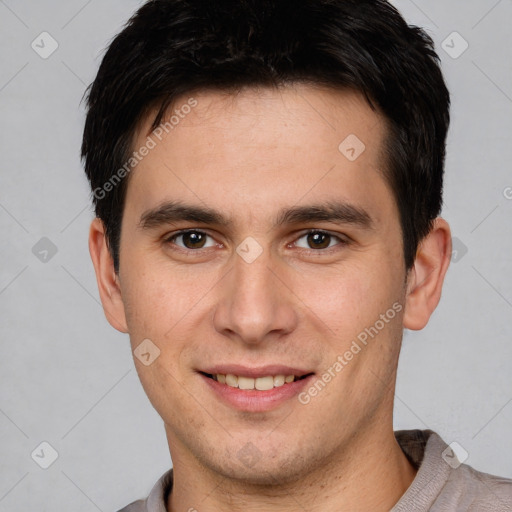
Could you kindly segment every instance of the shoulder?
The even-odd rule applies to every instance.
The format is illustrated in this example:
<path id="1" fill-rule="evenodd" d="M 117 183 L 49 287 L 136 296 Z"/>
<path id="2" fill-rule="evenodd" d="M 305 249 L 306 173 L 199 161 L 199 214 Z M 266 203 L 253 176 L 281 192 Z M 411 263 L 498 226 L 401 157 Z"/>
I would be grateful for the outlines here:
<path id="1" fill-rule="evenodd" d="M 395 434 L 402 449 L 411 462 L 418 470 L 417 474 L 413 482 L 402 498 L 393 509 L 394 512 L 408 512 L 412 510 L 418 510 L 418 504 L 422 505 L 421 511 L 440 512 L 512 512 L 512 480 L 477 471 L 467 464 L 461 464 L 451 446 L 447 445 L 439 435 L 430 430 L 420 431 L 413 431 L 399 431 Z"/>
<path id="2" fill-rule="evenodd" d="M 448 479 L 445 490 L 466 504 L 468 512 L 508 512 L 512 511 L 512 480 L 489 474 L 480 472 L 467 465 L 464 464 L 456 469 L 452 470 Z"/>
<path id="3" fill-rule="evenodd" d="M 119 510 L 117 511 L 120 512 L 146 512 L 145 500 L 140 499 L 140 500 L 135 501 Z"/>
<path id="4" fill-rule="evenodd" d="M 119 512 L 166 512 L 166 502 L 168 494 L 171 492 L 173 483 L 173 469 L 171 468 L 162 475 L 154 485 L 146 499 L 140 499 L 131 503 L 118 511 Z"/>
<path id="5" fill-rule="evenodd" d="M 436 433 L 431 433 L 427 450 L 430 459 L 438 460 L 438 467 L 448 466 L 448 472 L 445 484 L 436 502 L 440 506 L 439 510 L 444 510 L 444 506 L 452 506 L 454 510 L 461 510 L 469 512 L 512 512 L 512 480 L 478 471 L 470 466 L 459 462 L 452 448 L 445 443 Z"/>

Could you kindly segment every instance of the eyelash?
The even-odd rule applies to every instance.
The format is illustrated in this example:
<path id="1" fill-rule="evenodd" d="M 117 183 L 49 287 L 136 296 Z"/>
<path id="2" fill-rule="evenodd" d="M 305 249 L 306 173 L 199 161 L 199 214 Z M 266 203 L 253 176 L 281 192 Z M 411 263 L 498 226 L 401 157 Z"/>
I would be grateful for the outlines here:
<path id="1" fill-rule="evenodd" d="M 339 243 L 334 246 L 323 249 L 312 249 L 298 248 L 299 252 L 318 253 L 319 255 L 324 254 L 329 254 L 339 246 L 344 247 L 349 245 L 350 241 L 327 231 L 316 229 L 311 229 L 301 234 L 295 241 L 305 237 L 311 234 L 320 234 L 327 235 L 332 238 L 338 239 Z M 198 233 L 202 235 L 206 235 L 207 237 L 214 238 L 206 232 L 198 229 L 188 229 L 186 230 L 181 230 L 165 238 L 164 243 L 172 245 L 175 239 L 185 234 L 192 233 Z M 174 250 L 180 251 L 192 256 L 192 253 L 201 253 L 203 248 L 195 249 L 182 248 L 182 246 L 177 249 L 173 248 Z M 205 249 L 210 249 L 213 247 L 209 247 Z"/>

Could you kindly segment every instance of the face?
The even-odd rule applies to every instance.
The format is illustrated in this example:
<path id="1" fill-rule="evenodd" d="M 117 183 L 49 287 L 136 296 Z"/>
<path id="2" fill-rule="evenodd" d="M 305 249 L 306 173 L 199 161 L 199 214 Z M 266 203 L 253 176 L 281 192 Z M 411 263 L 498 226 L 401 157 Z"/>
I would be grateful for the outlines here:
<path id="1" fill-rule="evenodd" d="M 254 483 L 284 482 L 348 457 L 358 437 L 375 438 L 392 425 L 392 395 L 402 331 L 405 274 L 400 223 L 393 195 L 382 175 L 385 123 L 358 94 L 299 85 L 273 89 L 247 89 L 236 95 L 207 91 L 179 99 L 172 108 L 179 113 L 169 129 L 152 134 L 152 148 L 131 173 L 121 233 L 119 283 L 122 299 L 122 312 L 134 351 L 147 338 L 152 344 L 145 346 L 147 365 L 134 358 L 140 380 L 153 406 L 163 418 L 174 464 L 197 464 L 218 474 Z M 149 117 L 138 132 L 134 147 L 148 146 Z M 238 389 L 223 382 L 226 373 L 228 383 L 265 389 Z M 217 381 L 205 374 L 221 374 Z"/>

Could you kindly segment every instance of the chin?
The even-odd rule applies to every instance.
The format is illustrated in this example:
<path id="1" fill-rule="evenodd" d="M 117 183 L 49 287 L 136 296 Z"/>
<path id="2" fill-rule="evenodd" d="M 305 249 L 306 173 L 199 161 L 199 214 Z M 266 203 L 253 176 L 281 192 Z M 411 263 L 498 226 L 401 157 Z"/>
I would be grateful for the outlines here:
<path id="1" fill-rule="evenodd" d="M 302 479 L 311 469 L 311 465 L 306 464 L 305 459 L 298 454 L 286 457 L 282 452 L 273 457 L 268 453 L 260 452 L 248 442 L 247 445 L 226 460 L 222 461 L 203 460 L 203 464 L 209 467 L 211 471 L 219 475 L 243 486 L 273 487 L 296 483 Z"/>
<path id="2" fill-rule="evenodd" d="M 237 466 L 232 467 L 222 473 L 225 477 L 244 486 L 253 486 L 263 488 L 277 488 L 275 487 L 294 483 L 300 480 L 300 475 L 295 471 L 291 471 L 287 470 L 282 467 L 260 465 L 256 468 L 241 468 Z"/>

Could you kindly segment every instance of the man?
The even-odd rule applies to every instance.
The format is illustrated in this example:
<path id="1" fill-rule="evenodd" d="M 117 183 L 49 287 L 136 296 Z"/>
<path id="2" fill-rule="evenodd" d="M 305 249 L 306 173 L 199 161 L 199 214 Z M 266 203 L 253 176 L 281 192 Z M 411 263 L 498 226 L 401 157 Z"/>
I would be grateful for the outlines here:
<path id="1" fill-rule="evenodd" d="M 82 151 L 98 217 L 91 224 L 89 245 L 105 315 L 114 328 L 129 334 L 137 371 L 149 399 L 164 421 L 173 467 L 156 484 L 149 496 L 122 509 L 126 512 L 231 511 L 512 511 L 512 481 L 481 473 L 459 463 L 453 451 L 433 431 L 393 431 L 393 396 L 403 328 L 421 330 L 438 304 L 451 253 L 450 227 L 439 215 L 450 100 L 430 38 L 418 27 L 409 27 L 390 3 L 379 0 L 255 1 L 152 0 L 143 6 L 110 45 L 90 91 Z"/>

